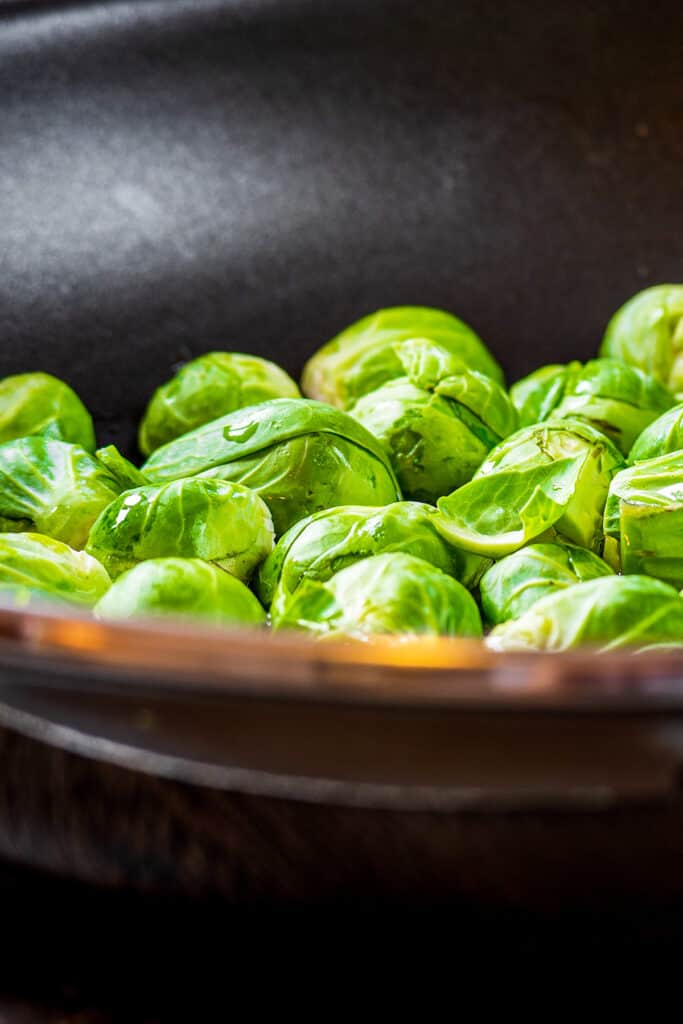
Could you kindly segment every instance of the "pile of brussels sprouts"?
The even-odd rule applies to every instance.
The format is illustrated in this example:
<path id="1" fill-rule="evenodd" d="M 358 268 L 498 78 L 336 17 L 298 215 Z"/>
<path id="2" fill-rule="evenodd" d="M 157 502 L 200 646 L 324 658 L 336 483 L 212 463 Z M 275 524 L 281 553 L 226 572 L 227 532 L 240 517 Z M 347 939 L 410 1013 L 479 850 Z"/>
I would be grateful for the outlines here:
<path id="1" fill-rule="evenodd" d="M 173 614 L 225 625 L 265 625 L 326 638 L 422 634 L 481 637 L 497 651 L 563 650 L 587 643 L 604 650 L 626 647 L 645 650 L 683 644 L 683 350 L 683 284 L 641 291 L 617 312 L 608 325 L 597 359 L 543 367 L 506 390 L 500 366 L 471 328 L 447 312 L 415 306 L 381 310 L 349 327 L 309 358 L 299 387 L 280 367 L 254 356 L 214 351 L 187 363 L 151 397 L 139 429 L 139 445 L 146 460 L 138 468 L 113 446 L 98 449 L 90 414 L 69 385 L 45 373 L 28 373 L 0 380 L 0 600 L 18 606 L 54 599 L 89 609 L 101 620 Z"/>

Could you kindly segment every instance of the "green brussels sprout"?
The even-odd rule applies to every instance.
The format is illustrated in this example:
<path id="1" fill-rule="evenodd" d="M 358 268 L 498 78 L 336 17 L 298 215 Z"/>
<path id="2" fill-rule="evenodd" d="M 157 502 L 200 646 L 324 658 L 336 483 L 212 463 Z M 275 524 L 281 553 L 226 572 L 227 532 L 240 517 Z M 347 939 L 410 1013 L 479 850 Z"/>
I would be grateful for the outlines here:
<path id="1" fill-rule="evenodd" d="M 601 345 L 600 354 L 635 366 L 654 377 L 674 393 L 683 390 L 683 285 L 664 284 L 648 288 L 631 297 L 614 315 L 609 322 Z"/>
<path id="2" fill-rule="evenodd" d="M 340 504 L 384 505 L 401 498 L 397 482 L 379 442 L 349 415 L 318 402 L 301 399 L 277 399 L 240 410 L 205 425 L 156 450 L 142 467 L 143 475 L 155 484 L 197 475 L 227 479 L 242 483 L 259 493 L 270 509 L 277 534 L 281 534 L 300 519 L 314 512 Z"/>
<path id="3" fill-rule="evenodd" d="M 242 485 L 222 480 L 190 478 L 158 486 L 151 485 L 127 491 L 103 510 L 91 529 L 86 550 L 103 564 L 113 579 L 142 561 L 166 556 L 193 557 L 215 562 L 223 569 L 244 580 L 248 579 L 254 570 L 273 549 L 273 526 L 269 509 L 259 496 Z"/>
<path id="4" fill-rule="evenodd" d="M 0 529 L 5 532 L 38 532 L 62 541 L 77 549 L 84 547 L 90 528 L 102 510 L 120 494 L 122 488 L 101 461 L 80 446 L 36 435 L 0 444 Z"/>
<path id="5" fill-rule="evenodd" d="M 592 551 L 572 545 L 553 543 L 540 543 L 527 546 L 503 558 L 486 571 L 480 582 L 481 606 L 486 620 L 493 625 L 521 616 L 538 600 L 580 582 L 612 574 L 612 569 Z"/>
<path id="6" fill-rule="evenodd" d="M 138 468 L 120 453 L 114 444 L 96 450 L 95 456 L 109 471 L 119 484 L 122 489 L 126 490 L 143 486 L 148 482 Z"/>
<path id="7" fill-rule="evenodd" d="M 636 437 L 674 403 L 674 398 L 658 381 L 635 368 L 613 359 L 595 359 L 583 365 L 575 362 L 562 366 L 544 367 L 513 385 L 509 394 L 518 411 L 521 425 L 526 426 L 551 418 L 555 420 L 567 418 L 585 420 L 611 438 L 624 455 L 628 453 Z"/>
<path id="8" fill-rule="evenodd" d="M 412 339 L 393 346 L 406 375 L 392 380 L 362 397 L 351 409 L 351 414 L 381 442 L 388 454 L 403 494 L 416 500 L 433 502 L 469 480 L 490 449 L 517 428 L 517 419 L 515 410 L 503 388 L 495 381 L 478 372 L 468 370 L 457 357 L 426 339 Z"/>
<path id="9" fill-rule="evenodd" d="M 79 444 L 89 452 L 94 451 L 96 444 L 92 418 L 76 393 L 64 382 L 47 373 L 36 372 L 10 376 L 0 380 L 0 443 L 31 435 L 43 435 L 67 442 Z"/>
<path id="10" fill-rule="evenodd" d="M 562 651 L 584 645 L 593 645 L 605 651 L 626 647 L 641 648 L 652 645 L 677 643 L 683 635 L 683 600 L 674 588 L 663 582 L 639 575 L 626 576 L 607 576 L 579 583 L 539 600 L 519 618 L 509 620 L 495 627 L 487 638 L 487 646 L 496 651 Z"/>
<path id="11" fill-rule="evenodd" d="M 489 560 L 454 548 L 440 537 L 433 524 L 435 510 L 427 505 L 411 502 L 397 502 L 382 508 L 350 506 L 342 506 L 322 511 L 295 524 L 280 539 L 273 552 L 261 566 L 257 579 L 257 592 L 263 603 L 270 608 L 274 623 L 283 615 L 292 596 L 303 582 L 309 579 L 325 582 L 342 569 L 358 561 L 376 554 L 399 551 L 421 558 L 457 579 L 469 588 L 476 586 L 481 574 L 490 564 Z"/>
<path id="12" fill-rule="evenodd" d="M 485 374 L 498 382 L 503 383 L 502 370 L 483 343 L 469 326 L 449 313 L 436 309 L 406 306 L 382 309 L 354 323 L 316 352 L 306 364 L 302 378 L 302 389 L 304 394 L 346 410 L 362 396 L 405 372 L 394 348 L 394 344 L 413 338 L 427 338 L 459 357 L 467 367 Z"/>
<path id="13" fill-rule="evenodd" d="M 605 558 L 626 574 L 646 574 L 679 587 L 683 586 L 683 451 L 678 451 L 640 462 L 617 473 L 611 484 L 604 513 Z"/>
<path id="14" fill-rule="evenodd" d="M 139 429 L 139 446 L 144 455 L 148 455 L 161 446 L 213 420 L 247 406 L 258 404 L 271 399 L 300 397 L 298 386 L 279 366 L 265 359 L 240 353 L 210 352 L 187 363 L 171 379 L 156 390 L 147 407 Z"/>
<path id="15" fill-rule="evenodd" d="M 347 636 L 362 638 L 372 634 L 426 634 L 475 637 L 482 636 L 481 618 L 474 599 L 460 583 L 423 559 L 399 551 L 372 556 L 342 569 L 325 582 L 309 579 L 301 583 L 275 628 L 302 629 L 321 636 Z"/>
<path id="16" fill-rule="evenodd" d="M 94 612 L 97 619 L 126 619 L 142 616 L 171 616 L 197 618 L 213 624 L 259 626 L 265 624 L 266 615 L 256 597 L 243 582 L 213 563 L 198 559 L 167 557 L 142 561 L 118 578 L 95 607 Z"/>
<path id="17" fill-rule="evenodd" d="M 110 579 L 105 569 L 99 562 L 83 551 L 77 551 L 63 543 L 43 535 L 31 533 L 2 533 L 0 537 L 0 591 L 4 599 L 9 597 L 19 604 L 29 603 L 33 597 L 62 601 L 88 607 L 93 606 L 106 592 L 110 585 Z"/>
<path id="18" fill-rule="evenodd" d="M 551 536 L 599 552 L 603 543 L 602 517 L 609 484 L 614 473 L 624 465 L 624 460 L 608 437 L 581 421 L 564 420 L 556 423 L 551 421 L 525 428 L 512 435 L 491 451 L 471 482 L 438 502 L 439 515 L 435 521 L 438 531 L 456 546 L 495 558 L 511 553 L 533 540 L 543 540 L 552 528 Z"/>
<path id="19" fill-rule="evenodd" d="M 683 404 L 678 404 L 666 412 L 647 427 L 636 440 L 629 453 L 629 462 L 633 463 L 650 459 L 666 454 L 683 449 Z"/>

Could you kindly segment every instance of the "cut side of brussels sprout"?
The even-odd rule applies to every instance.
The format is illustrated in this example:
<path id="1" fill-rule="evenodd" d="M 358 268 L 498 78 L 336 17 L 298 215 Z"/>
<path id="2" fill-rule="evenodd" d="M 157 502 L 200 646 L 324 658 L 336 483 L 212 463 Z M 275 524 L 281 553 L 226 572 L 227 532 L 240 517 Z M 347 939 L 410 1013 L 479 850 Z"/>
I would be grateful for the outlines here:
<path id="1" fill-rule="evenodd" d="M 278 398 L 299 398 L 300 394 L 297 384 L 276 364 L 253 355 L 216 351 L 200 356 L 187 363 L 166 383 L 157 389 L 149 403 L 140 426 L 139 445 L 144 455 L 148 455 L 161 446 L 211 421 L 242 408 Z"/>
<path id="2" fill-rule="evenodd" d="M 657 458 L 637 463 L 621 471 L 613 479 L 605 507 L 604 526 L 606 536 L 616 543 L 612 553 L 618 552 L 618 563 L 623 573 L 645 574 L 670 583 L 679 588 L 683 585 L 683 452 L 674 452 Z"/>
<path id="3" fill-rule="evenodd" d="M 297 523 L 280 539 L 273 552 L 262 565 L 257 578 L 257 591 L 263 603 L 270 608 L 274 624 L 285 614 L 288 603 L 301 584 L 308 579 L 325 582 L 337 572 L 361 560 L 381 553 L 402 552 L 422 559 L 454 577 L 469 588 L 473 588 L 490 563 L 488 559 L 457 549 L 441 538 L 434 525 L 435 510 L 428 505 L 411 502 L 397 502 L 383 508 L 344 506 L 323 511 Z"/>
<path id="4" fill-rule="evenodd" d="M 102 510 L 119 495 L 122 487 L 102 462 L 79 446 L 37 435 L 0 444 L 0 520 L 4 531 L 11 529 L 14 522 L 20 530 L 35 531 L 62 541 L 75 548 L 81 548 L 85 545 L 90 528 Z"/>
<path id="5" fill-rule="evenodd" d="M 170 557 L 144 561 L 119 577 L 95 607 L 95 616 L 100 619 L 126 619 L 142 616 L 169 616 L 200 619 L 218 625 L 235 625 L 258 626 L 265 624 L 266 616 L 257 599 L 244 583 L 212 563 L 201 560 Z"/>
<path id="6" fill-rule="evenodd" d="M 683 404 L 678 404 L 666 412 L 651 424 L 639 435 L 630 451 L 628 462 L 633 463 L 654 458 L 683 449 Z"/>
<path id="7" fill-rule="evenodd" d="M 487 646 L 496 651 L 562 651 L 585 645 L 592 645 L 606 651 L 622 648 L 641 648 L 653 645 L 677 643 L 683 638 L 683 600 L 674 588 L 658 580 L 639 575 L 626 576 L 606 576 L 578 584 L 541 599 L 519 618 L 507 621 L 495 627 L 487 638 Z"/>
<path id="8" fill-rule="evenodd" d="M 10 376 L 0 380 L 0 443 L 31 435 L 43 435 L 59 440 L 80 445 L 89 452 L 94 451 L 96 443 L 92 419 L 84 404 L 72 389 L 64 382 L 47 373 L 35 372 Z"/>
<path id="9" fill-rule="evenodd" d="M 453 544 L 489 557 L 500 558 L 543 536 L 551 527 L 561 539 L 598 552 L 602 545 L 602 515 L 611 477 L 624 463 L 617 450 L 606 437 L 586 424 L 566 420 L 522 429 L 493 449 L 471 482 L 438 502 L 439 515 L 435 521 L 439 532 Z"/>
<path id="10" fill-rule="evenodd" d="M 138 563 L 147 559 L 173 556 L 202 559 L 215 562 L 222 568 L 245 581 L 272 550 L 274 533 L 271 516 L 267 506 L 258 495 L 241 485 L 221 480 L 191 478 L 157 486 L 147 486 L 125 492 L 102 512 L 90 531 L 87 550 L 106 567 L 111 577 L 115 578 Z"/>
<path id="11" fill-rule="evenodd" d="M 105 569 L 99 562 L 83 551 L 76 551 L 65 544 L 46 536 L 32 533 L 0 534 L 0 590 L 2 600 L 10 599 L 22 605 L 27 604 L 34 598 L 52 601 L 60 601 L 91 608 L 107 591 L 110 585 L 110 579 Z"/>
<path id="12" fill-rule="evenodd" d="M 478 371 L 502 383 L 503 379 L 501 368 L 474 331 L 461 320 L 441 310 L 409 306 L 382 309 L 352 324 L 313 355 L 304 368 L 302 386 L 303 394 L 347 410 L 361 397 L 393 379 L 404 375 L 404 369 L 394 349 L 394 344 L 413 338 L 425 338 L 443 347 L 459 358 L 466 367 Z"/>
<path id="13" fill-rule="evenodd" d="M 483 576 L 480 583 L 481 606 L 487 621 L 493 625 L 519 617 L 540 599 L 581 582 L 612 574 L 612 570 L 604 561 L 591 551 L 573 545 L 550 543 L 539 543 L 527 546 L 504 558 L 489 568 Z"/>
<path id="14" fill-rule="evenodd" d="M 600 350 L 601 355 L 617 359 L 634 366 L 653 376 L 672 392 L 676 393 L 683 390 L 683 284 L 664 284 L 654 286 L 639 292 L 627 301 L 614 315 L 607 326 Z"/>
<path id="15" fill-rule="evenodd" d="M 595 359 L 583 365 L 575 362 L 563 367 L 544 367 L 513 386 L 511 396 L 518 408 L 520 419 L 527 423 L 551 418 L 555 421 L 567 418 L 586 421 L 609 437 L 624 455 L 628 453 L 635 439 L 644 429 L 673 404 L 674 398 L 658 381 L 635 368 L 613 359 Z"/>
<path id="16" fill-rule="evenodd" d="M 219 419 L 157 450 L 142 468 L 143 475 L 155 484 L 197 475 L 231 480 L 242 483 L 258 493 L 269 506 L 278 535 L 302 518 L 319 510 L 343 504 L 385 505 L 401 498 L 400 490 L 386 455 L 378 441 L 351 416 L 321 403 L 300 399 L 280 399 L 249 407 Z"/>
<path id="17" fill-rule="evenodd" d="M 425 634 L 472 637 L 480 637 L 482 633 L 481 620 L 475 601 L 466 589 L 454 579 L 424 560 L 404 553 L 386 553 L 366 558 L 342 570 L 323 583 L 308 578 L 298 587 L 277 627 L 303 630 L 319 636 L 343 636 L 363 638 L 373 634 Z"/>

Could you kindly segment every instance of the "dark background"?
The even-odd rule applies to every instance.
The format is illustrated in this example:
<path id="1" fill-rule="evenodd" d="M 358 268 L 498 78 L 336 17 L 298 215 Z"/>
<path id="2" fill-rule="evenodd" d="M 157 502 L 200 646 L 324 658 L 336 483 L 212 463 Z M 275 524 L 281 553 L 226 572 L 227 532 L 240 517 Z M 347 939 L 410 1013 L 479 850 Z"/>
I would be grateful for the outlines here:
<path id="1" fill-rule="evenodd" d="M 681 169 L 683 110 L 680 3 L 592 0 L 550 5 L 540 0 L 458 3 L 445 0 L 137 0 L 133 3 L 10 4 L 0 19 L 0 373 L 42 368 L 65 376 L 94 408 L 105 440 L 132 441 L 133 426 L 151 390 L 181 360 L 215 346 L 272 356 L 296 373 L 308 353 L 350 321 L 380 305 L 411 303 L 442 305 L 472 323 L 514 377 L 546 361 L 594 354 L 608 317 L 631 293 L 652 282 L 682 279 Z"/>

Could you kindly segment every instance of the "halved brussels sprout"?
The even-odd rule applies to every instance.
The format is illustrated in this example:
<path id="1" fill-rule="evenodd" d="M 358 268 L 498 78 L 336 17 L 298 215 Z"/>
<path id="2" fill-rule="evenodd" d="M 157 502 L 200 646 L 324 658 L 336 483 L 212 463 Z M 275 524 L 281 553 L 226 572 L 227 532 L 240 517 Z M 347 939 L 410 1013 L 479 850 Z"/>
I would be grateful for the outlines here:
<path id="1" fill-rule="evenodd" d="M 324 583 L 309 578 L 300 584 L 276 627 L 302 629 L 321 636 L 348 636 L 362 638 L 372 634 L 425 634 L 478 637 L 482 634 L 481 620 L 475 601 L 466 589 L 454 579 L 424 560 L 411 555 L 396 552 L 376 555 L 355 563 L 337 573 Z"/>
<path id="2" fill-rule="evenodd" d="M 145 477 L 155 484 L 198 474 L 241 482 L 259 493 L 270 508 L 277 534 L 281 534 L 300 519 L 314 512 L 341 504 L 384 505 L 401 498 L 400 491 L 386 456 L 377 440 L 351 416 L 318 402 L 301 399 L 279 399 L 242 409 L 205 425 L 154 452 L 141 469 Z"/>
<path id="3" fill-rule="evenodd" d="M 520 616 L 540 599 L 558 591 L 584 581 L 612 574 L 612 569 L 599 557 L 590 550 L 572 545 L 553 543 L 540 543 L 527 546 L 507 556 L 489 568 L 480 581 L 481 606 L 487 621 L 494 625 Z"/>
<path id="4" fill-rule="evenodd" d="M 503 388 L 489 377 L 468 369 L 445 349 L 425 339 L 412 339 L 394 347 L 405 374 L 364 395 L 351 409 L 351 414 L 381 442 L 388 454 L 404 496 L 432 503 L 469 480 L 490 449 L 517 428 L 516 412 Z"/>
<path id="5" fill-rule="evenodd" d="M 604 525 L 606 539 L 605 557 L 624 573 L 646 574 L 679 587 L 683 586 L 683 451 L 678 451 L 656 458 L 640 462 L 619 472 L 612 481 L 605 508 Z"/>
<path id="6" fill-rule="evenodd" d="M 513 385 L 510 394 L 523 426 L 551 418 L 555 420 L 567 418 L 584 420 L 610 437 L 624 455 L 628 453 L 636 437 L 663 412 L 671 407 L 675 399 L 658 381 L 633 367 L 613 359 L 595 359 L 583 365 L 575 362 L 562 366 L 544 367 Z"/>
<path id="7" fill-rule="evenodd" d="M 269 509 L 258 495 L 241 485 L 221 480 L 191 478 L 157 486 L 152 485 L 126 491 L 102 512 L 90 531 L 86 550 L 105 566 L 111 577 L 115 578 L 141 561 L 167 556 L 194 557 L 213 562 L 244 581 L 273 549 L 273 526 Z"/>
<path id="8" fill-rule="evenodd" d="M 80 446 L 37 435 L 3 443 L 0 447 L 0 527 L 3 531 L 38 532 L 62 541 L 75 548 L 82 548 L 85 544 L 90 528 L 102 510 L 120 494 L 122 487 L 101 461 Z"/>
<path id="9" fill-rule="evenodd" d="M 93 611 L 98 619 L 126 619 L 142 616 L 170 616 L 202 619 L 206 622 L 223 625 L 264 625 L 267 617 L 256 597 L 243 582 L 214 564 L 200 559 L 169 557 L 143 561 L 117 578 Z"/>
<path id="10" fill-rule="evenodd" d="M 609 484 L 614 473 L 624 465 L 624 460 L 606 436 L 584 422 L 564 420 L 527 427 L 512 435 L 491 451 L 471 482 L 438 502 L 439 514 L 435 522 L 440 533 L 458 547 L 492 557 L 509 554 L 535 539 L 545 539 L 546 531 L 553 530 L 552 536 L 598 552 L 603 544 L 602 517 Z"/>
<path id="11" fill-rule="evenodd" d="M 90 452 L 94 451 L 96 444 L 92 418 L 81 400 L 66 383 L 47 373 L 36 372 L 10 376 L 0 380 L 0 443 L 31 435 L 44 435 L 56 439 L 78 444 Z"/>
<path id="12" fill-rule="evenodd" d="M 683 285 L 665 284 L 648 288 L 636 294 L 623 305 L 609 321 L 600 350 L 601 355 L 621 360 L 638 368 L 653 376 L 674 393 L 683 391 Z"/>
<path id="13" fill-rule="evenodd" d="M 292 596 L 306 579 L 325 582 L 342 569 L 362 559 L 382 553 L 399 551 L 421 558 L 457 579 L 467 587 L 474 587 L 485 569 L 491 564 L 489 560 L 457 549 L 441 538 L 434 526 L 435 510 L 428 505 L 411 502 L 397 502 L 382 508 L 343 506 L 322 511 L 301 521 L 289 529 L 263 564 L 258 574 L 257 591 L 263 603 L 270 608 L 274 623 L 283 615 Z"/>
<path id="14" fill-rule="evenodd" d="M 650 459 L 666 454 L 683 449 L 683 404 L 678 404 L 666 412 L 646 428 L 636 440 L 629 453 L 629 462 L 633 463 Z"/>
<path id="15" fill-rule="evenodd" d="M 183 366 L 171 379 L 156 390 L 147 407 L 139 431 L 139 446 L 144 455 L 148 455 L 161 446 L 213 420 L 244 407 L 277 398 L 300 398 L 299 388 L 286 372 L 272 362 L 252 355 L 218 351 L 208 353 L 192 360 Z"/>
<path id="16" fill-rule="evenodd" d="M 487 638 L 487 646 L 496 651 L 562 651 L 585 645 L 594 645 L 605 651 L 628 647 L 641 648 L 646 646 L 676 643 L 683 637 L 683 600 L 674 588 L 660 581 L 641 575 L 626 576 L 607 576 L 581 583 L 539 600 L 519 618 L 510 620 L 495 627 Z"/>
<path id="17" fill-rule="evenodd" d="M 3 598 L 11 597 L 19 604 L 29 603 L 31 598 L 36 597 L 48 600 L 58 600 L 83 606 L 91 607 L 105 594 L 110 585 L 109 575 L 101 564 L 83 551 L 77 551 L 63 543 L 43 535 L 31 533 L 2 533 L 0 537 L 0 590 Z"/>
<path id="18" fill-rule="evenodd" d="M 502 383 L 503 375 L 500 367 L 483 343 L 469 326 L 449 313 L 426 307 L 405 306 L 382 309 L 352 324 L 316 352 L 306 364 L 302 378 L 303 393 L 346 410 L 363 395 L 376 389 L 388 381 L 403 375 L 404 370 L 394 348 L 394 344 L 413 338 L 427 338 L 459 357 L 465 365 Z"/>

